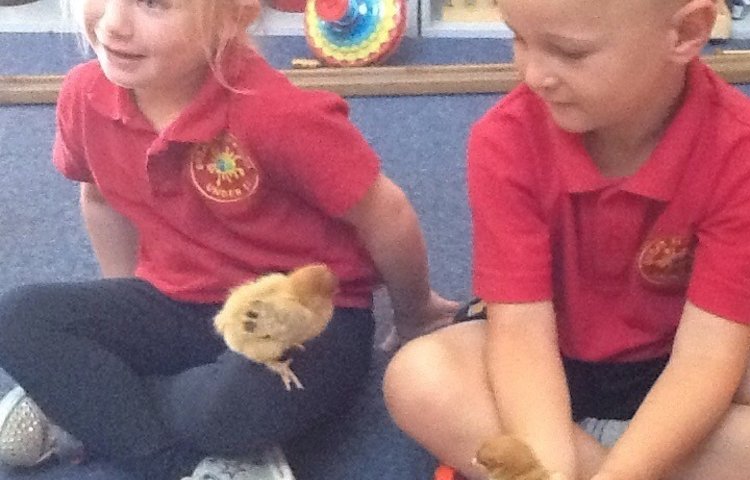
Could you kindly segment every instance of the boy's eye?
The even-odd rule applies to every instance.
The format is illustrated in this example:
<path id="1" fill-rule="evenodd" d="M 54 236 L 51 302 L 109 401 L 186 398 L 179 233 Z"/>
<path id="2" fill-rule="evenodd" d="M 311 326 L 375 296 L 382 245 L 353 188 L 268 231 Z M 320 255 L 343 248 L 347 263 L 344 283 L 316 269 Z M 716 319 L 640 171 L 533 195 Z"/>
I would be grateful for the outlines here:
<path id="1" fill-rule="evenodd" d="M 596 49 L 592 46 L 563 45 L 555 43 L 551 43 L 546 46 L 549 53 L 562 59 L 568 61 L 577 61 L 582 60 L 591 55 Z"/>
<path id="2" fill-rule="evenodd" d="M 587 51 L 559 51 L 559 55 L 565 59 L 574 61 L 577 60 L 581 60 L 587 57 L 591 53 Z"/>
<path id="3" fill-rule="evenodd" d="M 166 9 L 170 7 L 170 3 L 169 0 L 138 0 L 142 5 L 150 9 Z"/>

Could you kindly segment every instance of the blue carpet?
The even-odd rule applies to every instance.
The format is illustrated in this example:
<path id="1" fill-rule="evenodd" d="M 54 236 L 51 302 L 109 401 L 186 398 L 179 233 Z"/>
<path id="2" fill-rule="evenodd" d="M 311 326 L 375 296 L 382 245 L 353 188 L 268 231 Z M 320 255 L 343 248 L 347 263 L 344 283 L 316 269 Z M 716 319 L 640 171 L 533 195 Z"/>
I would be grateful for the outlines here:
<path id="1" fill-rule="evenodd" d="M 469 126 L 500 97 L 496 95 L 431 96 L 360 98 L 350 99 L 353 120 L 382 157 L 384 171 L 405 190 L 418 211 L 426 235 L 433 284 L 442 294 L 457 299 L 468 299 L 470 292 L 470 230 L 464 173 L 465 145 Z M 22 283 L 93 278 L 98 273 L 77 209 L 77 187 L 56 174 L 49 161 L 55 123 L 53 105 L 41 106 L 0 106 L 0 247 L 0 290 Z M 388 356 L 379 351 L 365 390 L 351 412 L 339 421 L 316 432 L 289 453 L 300 480 L 416 480 L 429 478 L 435 462 L 429 455 L 399 432 L 389 419 L 381 398 L 380 381 Z M 82 59 L 74 36 L 55 34 L 0 34 L 0 74 L 31 74 L 62 73 Z M 509 42 L 493 39 L 455 40 L 445 39 L 406 39 L 390 64 L 431 63 L 480 63 L 510 61 Z M 24 472 L 0 472 L 0 480 L 128 480 L 122 473 L 97 464 L 84 467 L 62 467 Z M 266 37 L 257 41 L 270 62 L 280 68 L 288 68 L 291 58 L 309 56 L 304 39 L 297 37 Z M 13 381 L 0 371 L 0 394 L 10 388 Z M 732 48 L 747 48 L 743 42 L 734 42 Z M 381 305 L 379 319 L 384 322 Z"/>

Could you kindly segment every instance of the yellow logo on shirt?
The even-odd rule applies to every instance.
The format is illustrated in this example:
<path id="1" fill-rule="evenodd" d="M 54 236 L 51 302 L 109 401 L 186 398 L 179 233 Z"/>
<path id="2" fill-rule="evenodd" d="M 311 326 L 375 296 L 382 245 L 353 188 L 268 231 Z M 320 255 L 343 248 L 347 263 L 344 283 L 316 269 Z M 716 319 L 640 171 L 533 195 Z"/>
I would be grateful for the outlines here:
<path id="1" fill-rule="evenodd" d="M 247 198 L 254 193 L 258 186 L 259 176 L 257 168 L 247 154 L 242 153 L 235 138 L 229 132 L 225 132 L 209 143 L 195 145 L 190 154 L 191 175 L 194 184 L 203 195 L 212 200 L 220 202 L 234 202 Z"/>

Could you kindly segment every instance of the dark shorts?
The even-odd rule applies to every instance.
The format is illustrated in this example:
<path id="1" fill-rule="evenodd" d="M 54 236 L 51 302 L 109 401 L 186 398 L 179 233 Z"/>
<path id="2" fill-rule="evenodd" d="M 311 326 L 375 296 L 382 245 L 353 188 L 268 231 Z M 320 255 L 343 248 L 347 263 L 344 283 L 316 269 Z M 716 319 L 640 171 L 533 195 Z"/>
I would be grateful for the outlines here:
<path id="1" fill-rule="evenodd" d="M 622 363 L 589 362 L 567 358 L 563 359 L 564 367 L 570 392 L 574 420 L 579 421 L 585 418 L 624 420 L 632 418 L 666 365 L 668 357 L 643 361 Z M 480 300 L 474 299 L 462 308 L 456 316 L 456 321 L 486 320 L 486 308 Z"/>
<path id="2" fill-rule="evenodd" d="M 586 418 L 627 420 L 632 418 L 638 408 L 666 365 L 668 358 L 662 358 L 637 362 L 617 363 L 585 362 L 564 357 L 563 361 L 570 392 L 574 419 L 577 421 Z"/>

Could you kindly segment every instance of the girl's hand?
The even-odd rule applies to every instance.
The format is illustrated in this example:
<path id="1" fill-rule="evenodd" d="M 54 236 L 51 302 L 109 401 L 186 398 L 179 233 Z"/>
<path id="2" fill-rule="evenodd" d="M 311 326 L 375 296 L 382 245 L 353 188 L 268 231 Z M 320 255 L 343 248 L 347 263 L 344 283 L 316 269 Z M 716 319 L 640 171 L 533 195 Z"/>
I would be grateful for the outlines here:
<path id="1" fill-rule="evenodd" d="M 395 326 L 383 343 L 380 348 L 386 351 L 391 351 L 413 339 L 454 323 L 454 317 L 460 306 L 458 302 L 445 299 L 432 290 L 428 301 L 419 311 L 401 312 L 395 312 L 393 321 Z"/>
<path id="2" fill-rule="evenodd" d="M 435 291 L 431 291 L 429 299 L 426 305 L 419 311 L 398 313 L 400 312 L 395 312 L 394 321 L 399 338 L 402 344 L 420 336 L 424 335 L 453 323 L 454 317 L 460 306 L 458 302 L 448 300 L 438 295 Z"/>

